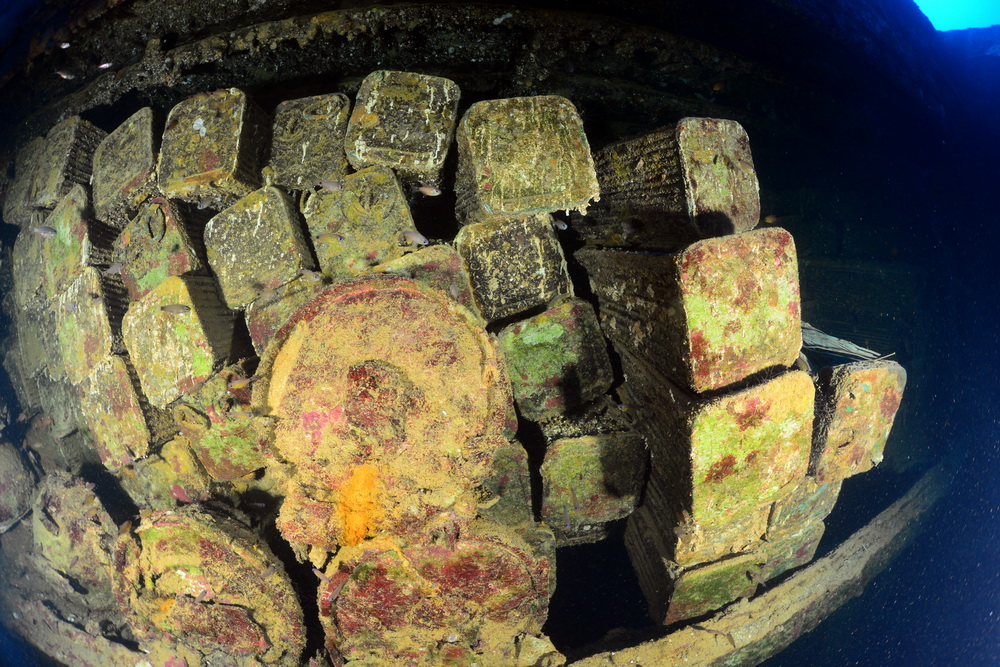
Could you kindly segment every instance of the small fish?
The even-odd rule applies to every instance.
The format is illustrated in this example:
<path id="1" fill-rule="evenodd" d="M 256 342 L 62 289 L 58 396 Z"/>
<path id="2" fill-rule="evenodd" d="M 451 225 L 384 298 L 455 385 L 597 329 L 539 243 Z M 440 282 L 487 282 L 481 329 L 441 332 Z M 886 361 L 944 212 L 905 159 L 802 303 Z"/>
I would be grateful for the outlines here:
<path id="1" fill-rule="evenodd" d="M 620 410 L 627 413 L 636 411 L 639 407 L 638 405 L 625 403 L 622 403 L 615 406 Z"/>
<path id="2" fill-rule="evenodd" d="M 241 378 L 230 381 L 226 386 L 230 389 L 239 389 L 244 388 L 248 386 L 252 383 L 260 379 L 260 376 L 256 375 L 248 378 Z"/>
<path id="3" fill-rule="evenodd" d="M 786 224 L 798 222 L 800 220 L 800 216 L 789 215 L 783 216 L 772 215 L 765 216 L 761 221 L 765 224 Z"/>
<path id="4" fill-rule="evenodd" d="M 43 237 L 48 238 L 54 237 L 57 233 L 56 229 L 50 226 L 41 225 L 43 226 L 34 226 L 30 228 L 31 232 Z"/>
<path id="5" fill-rule="evenodd" d="M 428 239 L 417 231 L 407 231 L 403 233 L 404 242 L 405 241 L 410 244 L 425 246 L 429 243 Z"/>
<path id="6" fill-rule="evenodd" d="M 278 296 L 278 290 L 275 288 L 266 288 L 259 291 L 257 298 L 262 301 L 270 301 L 274 299 Z"/>
<path id="7" fill-rule="evenodd" d="M 109 61 L 110 62 L 104 62 L 98 65 L 97 66 L 98 69 L 107 69 L 113 66 L 113 63 Z"/>
<path id="8" fill-rule="evenodd" d="M 456 282 L 451 282 L 449 289 L 449 293 L 452 298 L 457 301 L 461 300 L 460 299 L 460 291 Z"/>
<path id="9" fill-rule="evenodd" d="M 513 17 L 513 14 L 508 12 L 501 15 L 493 20 L 493 25 L 499 25 L 505 20 Z"/>
<path id="10" fill-rule="evenodd" d="M 566 222 L 559 219 L 553 219 L 553 225 L 560 231 L 568 229 L 568 225 Z"/>
<path id="11" fill-rule="evenodd" d="M 313 567 L 312 572 L 321 580 L 327 584 L 332 584 L 332 582 L 327 575 L 318 569 Z"/>
<path id="12" fill-rule="evenodd" d="M 435 186 L 419 186 L 414 190 L 426 196 L 435 197 L 441 195 L 442 193 L 441 189 Z"/>
<path id="13" fill-rule="evenodd" d="M 124 263 L 120 262 L 115 262 L 108 266 L 108 268 L 101 272 L 103 276 L 109 276 L 120 275 L 124 267 Z"/>
<path id="14" fill-rule="evenodd" d="M 71 44 L 70 42 L 64 41 L 59 44 L 60 49 L 64 50 L 70 48 Z"/>
<path id="15" fill-rule="evenodd" d="M 332 589 L 327 597 L 328 603 L 333 603 L 339 596 L 341 592 L 348 582 L 349 581 L 349 577 L 343 580 L 339 585 Z"/>
<path id="16" fill-rule="evenodd" d="M 79 561 L 79 556 L 75 555 L 71 560 L 67 566 L 67 570 L 72 569 L 75 564 Z"/>
<path id="17" fill-rule="evenodd" d="M 202 198 L 197 202 L 196 207 L 199 210 L 203 210 L 210 207 L 213 202 L 213 198 L 207 196 Z"/>
<path id="18" fill-rule="evenodd" d="M 564 527 L 567 532 L 571 531 L 571 524 L 567 506 L 563 504 L 563 509 Z"/>
<path id="19" fill-rule="evenodd" d="M 736 649 L 736 643 L 731 633 L 726 633 L 695 624 L 691 626 L 694 629 L 712 634 L 724 638 Z"/>
<path id="20" fill-rule="evenodd" d="M 82 504 L 83 507 L 86 507 L 92 504 L 96 498 L 97 497 L 93 494 L 89 494 L 85 499 Z"/>
<path id="21" fill-rule="evenodd" d="M 321 180 L 317 183 L 323 191 L 328 192 L 338 192 L 343 190 L 343 183 L 339 181 L 325 180 Z"/>
<path id="22" fill-rule="evenodd" d="M 244 418 L 251 418 L 256 416 L 256 413 L 252 411 L 230 411 L 226 414 L 231 417 Z"/>
<path id="23" fill-rule="evenodd" d="M 123 523 L 119 529 L 118 535 L 123 536 L 131 530 L 132 526 L 132 522 L 127 520 Z M 95 512 L 96 514 L 96 509 Z"/>
<path id="24" fill-rule="evenodd" d="M 266 569 L 261 573 L 261 578 L 266 580 L 275 573 L 277 569 L 276 565 L 272 564 Z"/>
<path id="25" fill-rule="evenodd" d="M 171 314 L 181 314 L 189 312 L 191 310 L 190 306 L 182 304 L 170 304 L 161 306 L 161 311 Z"/>
<path id="26" fill-rule="evenodd" d="M 142 520 L 147 520 L 151 518 L 153 510 L 148 508 L 144 508 L 139 511 L 139 518 Z"/>
<path id="27" fill-rule="evenodd" d="M 325 244 L 334 242 L 335 241 L 342 241 L 345 239 L 342 235 L 334 233 L 325 233 L 319 235 L 315 237 L 315 242 Z"/>
<path id="28" fill-rule="evenodd" d="M 208 593 L 208 589 L 202 589 L 199 593 L 195 598 L 194 602 L 198 603 L 202 602 L 206 597 Z"/>
<path id="29" fill-rule="evenodd" d="M 68 303 L 64 306 L 66 310 L 71 311 L 78 309 L 78 304 L 74 303 Z"/>
<path id="30" fill-rule="evenodd" d="M 173 119 L 169 120 L 164 129 L 164 133 L 169 131 L 176 127 L 179 121 L 178 117 Z"/>
<path id="31" fill-rule="evenodd" d="M 314 282 L 318 282 L 322 280 L 322 275 L 315 271 L 308 269 L 299 269 L 299 274 L 306 279 Z"/>
<path id="32" fill-rule="evenodd" d="M 571 487 L 570 491 L 575 511 L 580 511 L 580 505 L 574 488 Z"/>
<path id="33" fill-rule="evenodd" d="M 174 483 L 169 492 L 171 496 L 183 503 L 191 504 L 195 502 L 195 500 L 189 497 L 184 488 L 178 483 Z"/>
<path id="34" fill-rule="evenodd" d="M 62 70 L 58 70 L 54 72 L 60 77 L 66 80 L 72 80 L 76 78 L 74 74 Z"/>

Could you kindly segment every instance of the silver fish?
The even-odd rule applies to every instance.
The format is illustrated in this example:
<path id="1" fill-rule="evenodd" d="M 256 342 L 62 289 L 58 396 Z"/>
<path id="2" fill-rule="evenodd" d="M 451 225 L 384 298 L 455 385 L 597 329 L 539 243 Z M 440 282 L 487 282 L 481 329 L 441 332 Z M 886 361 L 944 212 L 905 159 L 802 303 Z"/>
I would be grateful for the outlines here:
<path id="1" fill-rule="evenodd" d="M 77 77 L 72 73 L 60 70 L 55 71 L 55 73 L 62 78 L 66 80 L 72 80 Z"/>
<path id="2" fill-rule="evenodd" d="M 30 228 L 30 231 L 43 237 L 48 238 L 54 237 L 57 233 L 56 229 L 50 226 L 41 225 L 43 226 L 35 226 Z"/>
<path id="3" fill-rule="evenodd" d="M 425 246 L 429 243 L 428 239 L 417 231 L 407 231 L 403 233 L 403 238 L 407 243 Z"/>
<path id="4" fill-rule="evenodd" d="M 101 272 L 103 276 L 110 276 L 122 274 L 121 273 L 124 266 L 122 262 L 114 262 L 108 266 L 108 268 Z"/>
<path id="5" fill-rule="evenodd" d="M 442 193 L 441 189 L 435 186 L 421 186 L 416 188 L 416 191 L 426 196 L 434 197 L 438 196 Z"/>

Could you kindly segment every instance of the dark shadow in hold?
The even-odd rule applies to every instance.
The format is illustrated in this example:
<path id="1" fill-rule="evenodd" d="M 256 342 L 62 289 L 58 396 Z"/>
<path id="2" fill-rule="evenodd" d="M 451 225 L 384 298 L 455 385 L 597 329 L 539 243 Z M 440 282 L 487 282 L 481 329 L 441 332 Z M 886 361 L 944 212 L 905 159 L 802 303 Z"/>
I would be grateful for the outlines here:
<path id="1" fill-rule="evenodd" d="M 622 632 L 621 628 L 650 628 L 652 622 L 646 613 L 646 604 L 624 544 L 623 536 L 625 520 L 608 523 L 609 537 L 597 543 L 561 548 L 557 551 L 556 590 L 550 603 L 548 619 L 543 629 L 559 650 L 574 658 L 582 657 L 581 649 L 594 641 L 595 637 L 606 637 Z"/>
<path id="2" fill-rule="evenodd" d="M 95 485 L 94 492 L 116 525 L 122 525 L 125 521 L 134 519 L 139 513 L 139 508 L 121 486 L 118 478 L 101 465 L 94 463 L 85 463 L 80 470 L 80 477 Z"/>
<path id="3" fill-rule="evenodd" d="M 695 216 L 695 225 L 703 237 L 716 237 L 734 234 L 736 231 L 735 226 L 729 216 L 719 211 L 709 211 L 700 213 Z"/>

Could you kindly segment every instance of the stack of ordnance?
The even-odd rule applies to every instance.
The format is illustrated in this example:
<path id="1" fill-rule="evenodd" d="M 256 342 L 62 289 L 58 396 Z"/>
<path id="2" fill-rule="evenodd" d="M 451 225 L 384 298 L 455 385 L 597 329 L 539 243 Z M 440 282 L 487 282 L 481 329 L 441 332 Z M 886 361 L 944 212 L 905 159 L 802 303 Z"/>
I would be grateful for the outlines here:
<path id="1" fill-rule="evenodd" d="M 299 664 L 309 628 L 324 629 L 328 654 L 360 663 L 399 660 L 478 661 L 484 664 L 557 664 L 562 658 L 541 632 L 554 582 L 554 547 L 603 539 L 609 522 L 629 516 L 626 540 L 656 621 L 670 623 L 715 609 L 812 556 L 842 478 L 878 463 L 906 376 L 896 364 L 875 361 L 825 370 L 817 380 L 790 367 L 801 348 L 797 270 L 793 240 L 783 229 L 752 231 L 759 215 L 756 178 L 745 133 L 735 122 L 698 118 L 604 149 L 593 161 L 580 118 L 570 101 L 552 95 L 473 103 L 456 125 L 459 88 L 446 78 L 382 70 L 365 78 L 353 107 L 342 93 L 281 102 L 271 118 L 237 88 L 200 94 L 180 102 L 164 118 L 144 108 L 108 134 L 75 116 L 22 148 L 3 218 L 22 227 L 14 249 L 15 290 L 4 303 L 16 326 L 4 363 L 31 424 L 24 452 L 42 479 L 33 518 L 3 536 L 4 553 L 19 553 L 14 572 L 39 572 L 54 606 L 35 605 L 31 594 L 8 588 L 2 605 L 22 609 L 13 626 L 44 650 L 70 662 L 133 665 L 139 653 L 195 664 L 234 654 L 247 664 Z M 429 241 L 416 228 L 410 204 L 438 193 L 453 134 L 458 152 L 455 239 Z M 574 226 L 589 246 L 570 259 L 585 268 L 599 308 L 576 296 L 557 230 L 566 226 L 558 211 L 585 211 Z M 0 476 L 20 480 L 0 507 L 4 527 L 28 510 L 23 481 L 30 472 L 9 455 Z M 518 418 L 537 423 L 545 441 L 537 472 L 515 436 Z M 318 618 L 306 618 L 292 582 L 308 564 L 315 590 Z M 77 477 L 96 456 L 117 483 Z M 625 381 L 611 398 L 616 377 L 602 329 L 620 359 Z M 540 504 L 532 511 L 531 472 L 541 473 Z M 107 639 L 107 619 L 129 639 Z M 272 549 L 273 526 L 291 548 Z"/>
<path id="2" fill-rule="evenodd" d="M 594 156 L 603 197 L 587 218 L 574 222 L 583 236 L 597 246 L 576 252 L 598 299 L 603 328 L 621 359 L 625 381 L 619 392 L 640 414 L 635 423 L 650 447 L 650 472 L 642 507 L 630 516 L 625 539 L 654 619 L 667 625 L 710 612 L 738 598 L 753 594 L 761 583 L 811 560 L 823 532 L 823 518 L 833 509 L 842 479 L 877 465 L 905 385 L 905 371 L 892 361 L 865 361 L 821 370 L 817 378 L 793 367 L 802 346 L 797 260 L 791 236 L 780 228 L 753 230 L 759 217 L 757 179 L 744 130 L 736 122 L 689 117 L 670 127 L 608 146 Z"/>

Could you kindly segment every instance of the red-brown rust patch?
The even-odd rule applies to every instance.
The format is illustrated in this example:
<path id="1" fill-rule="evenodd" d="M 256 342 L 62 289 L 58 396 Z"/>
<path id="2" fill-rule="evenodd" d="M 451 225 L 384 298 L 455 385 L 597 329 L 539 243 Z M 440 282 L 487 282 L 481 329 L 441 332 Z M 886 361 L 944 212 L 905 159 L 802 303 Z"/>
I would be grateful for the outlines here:
<path id="1" fill-rule="evenodd" d="M 759 397 L 752 397 L 746 403 L 742 410 L 733 407 L 732 410 L 734 417 L 742 432 L 754 427 L 758 426 L 767 419 L 769 404 Z"/>
<path id="2" fill-rule="evenodd" d="M 727 455 L 712 465 L 705 478 L 706 483 L 712 483 L 719 482 L 730 476 L 736 472 L 736 458 L 732 455 Z"/>
<path id="3" fill-rule="evenodd" d="M 745 457 L 745 461 L 747 465 L 752 465 L 756 460 L 760 453 L 760 450 L 755 450 L 748 453 Z"/>
<path id="4" fill-rule="evenodd" d="M 891 419 L 896 413 L 901 402 L 902 395 L 900 392 L 890 389 L 881 398 L 879 406 L 880 412 L 883 418 Z"/>
<path id="5" fill-rule="evenodd" d="M 221 163 L 221 159 L 215 152 L 205 150 L 201 152 L 198 157 L 198 167 L 202 173 L 211 171 L 217 168 Z"/>
<path id="6" fill-rule="evenodd" d="M 690 337 L 691 357 L 696 380 L 703 381 L 708 379 L 710 366 L 707 362 L 708 344 L 703 331 L 699 330 L 691 331 Z"/>

